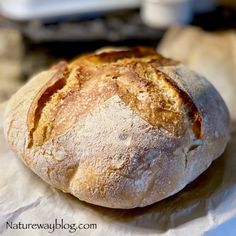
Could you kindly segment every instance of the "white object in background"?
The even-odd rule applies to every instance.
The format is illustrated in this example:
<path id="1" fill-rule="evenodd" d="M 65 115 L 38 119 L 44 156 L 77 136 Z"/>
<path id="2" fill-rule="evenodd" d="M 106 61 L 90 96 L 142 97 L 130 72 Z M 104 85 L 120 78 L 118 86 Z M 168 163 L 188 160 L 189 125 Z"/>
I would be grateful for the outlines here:
<path id="1" fill-rule="evenodd" d="M 192 0 L 143 0 L 143 2 L 141 12 L 141 16 L 144 22 L 148 25 L 152 27 L 164 28 L 174 24 L 185 24 L 189 23 L 192 19 L 193 15 L 192 8 Z"/>
<path id="2" fill-rule="evenodd" d="M 193 8 L 194 8 L 194 12 L 199 13 L 204 13 L 214 10 L 216 8 L 218 1 L 219 0 L 192 0 Z"/>
<path id="3" fill-rule="evenodd" d="M 0 0 L 1 14 L 9 18 L 16 20 L 24 20 L 39 19 L 70 15 L 73 14 L 86 14 L 98 12 L 104 12 L 113 10 L 140 7 L 140 0 L 80 0 L 6 0 Z"/>

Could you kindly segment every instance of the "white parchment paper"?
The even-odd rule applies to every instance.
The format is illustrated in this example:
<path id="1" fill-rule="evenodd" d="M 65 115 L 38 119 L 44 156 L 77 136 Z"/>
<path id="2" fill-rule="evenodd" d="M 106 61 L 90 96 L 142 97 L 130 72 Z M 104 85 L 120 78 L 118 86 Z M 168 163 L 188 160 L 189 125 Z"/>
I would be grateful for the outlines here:
<path id="1" fill-rule="evenodd" d="M 39 235 L 104 235 L 113 236 L 126 235 L 130 236 L 135 235 L 196 236 L 202 235 L 209 236 L 236 236 L 236 132 L 232 132 L 232 138 L 224 154 L 213 163 L 201 176 L 179 193 L 165 200 L 147 207 L 129 210 L 119 210 L 109 209 L 88 204 L 82 202 L 70 195 L 61 192 L 57 190 L 45 183 L 28 169 L 21 161 L 8 147 L 3 137 L 2 122 L 5 104 L 0 105 L 0 122 L 1 126 L 0 133 L 0 235 L 8 236 Z M 97 224 L 97 229 L 77 229 L 76 232 L 69 232 L 69 229 L 55 229 L 53 233 L 48 233 L 53 230 L 41 229 L 13 229 L 7 228 L 7 223 L 38 224 L 51 224 L 55 223 L 55 218 L 60 223 L 63 218 L 64 224 Z M 233 97 L 230 102 L 235 102 Z M 230 86 L 229 83 L 224 86 Z M 225 89 L 222 87 L 224 94 Z M 228 83 L 226 79 L 224 83 Z"/>

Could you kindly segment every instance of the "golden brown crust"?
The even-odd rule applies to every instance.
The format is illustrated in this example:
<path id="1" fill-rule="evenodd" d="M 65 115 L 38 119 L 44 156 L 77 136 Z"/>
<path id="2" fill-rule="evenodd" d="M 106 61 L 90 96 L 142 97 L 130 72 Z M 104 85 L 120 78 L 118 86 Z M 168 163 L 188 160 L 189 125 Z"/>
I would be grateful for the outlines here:
<path id="1" fill-rule="evenodd" d="M 54 67 L 58 72 L 50 79 L 38 93 L 35 97 L 29 110 L 28 114 L 28 118 L 27 122 L 30 135 L 29 149 L 33 144 L 33 136 L 35 131 L 38 127 L 38 126 L 43 108 L 45 105 L 50 100 L 51 96 L 55 93 L 65 85 L 65 75 L 67 71 L 67 67 L 66 63 L 60 63 L 55 67 Z M 43 136 L 45 135 L 41 133 L 38 135 Z"/>
<path id="2" fill-rule="evenodd" d="M 44 180 L 53 186 L 63 191 L 68 192 L 84 201 L 103 206 L 115 208 L 129 208 L 146 206 L 169 196 L 177 192 L 203 172 L 224 150 L 229 138 L 229 116 L 227 108 L 220 96 L 211 84 L 201 76 L 182 65 L 169 59 L 164 58 L 151 49 L 145 48 L 123 49 L 116 48 L 112 51 L 103 50 L 98 53 L 84 55 L 69 64 L 65 62 L 60 63 L 49 70 L 41 73 L 31 80 L 11 98 L 7 107 L 4 129 L 6 137 L 13 150 L 21 157 L 25 164 Z"/>
<path id="3" fill-rule="evenodd" d="M 169 77 L 157 69 L 158 66 L 168 64 L 175 64 L 176 62 L 164 58 L 158 54 L 152 49 L 146 48 L 136 48 L 125 51 L 105 52 L 97 55 L 93 54 L 87 54 L 75 60 L 70 66 L 65 63 L 60 63 L 54 67 L 58 72 L 39 92 L 32 103 L 28 116 L 28 127 L 30 131 L 30 139 L 29 148 L 33 145 L 37 146 L 50 139 L 65 132 L 71 127 L 83 116 L 102 103 L 116 94 L 133 110 L 155 127 L 160 127 L 171 133 L 172 135 L 179 136 L 185 132 L 189 125 L 186 119 L 191 119 L 192 125 L 197 139 L 201 137 L 199 135 L 201 128 L 201 117 L 196 107 L 187 94 L 179 89 Z M 167 94 L 173 94 L 168 97 Z"/>

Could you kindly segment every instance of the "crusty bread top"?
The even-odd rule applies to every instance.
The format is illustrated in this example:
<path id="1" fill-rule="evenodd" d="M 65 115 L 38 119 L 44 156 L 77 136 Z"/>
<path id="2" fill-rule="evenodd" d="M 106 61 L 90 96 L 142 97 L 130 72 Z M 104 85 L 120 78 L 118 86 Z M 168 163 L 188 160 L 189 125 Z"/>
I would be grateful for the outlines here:
<path id="1" fill-rule="evenodd" d="M 229 139 L 229 114 L 224 102 L 213 86 L 202 76 L 190 70 L 180 63 L 164 58 L 151 49 L 145 48 L 124 49 L 116 48 L 111 51 L 101 50 L 94 54 L 87 54 L 82 56 L 70 63 L 62 62 L 48 70 L 37 75 L 33 78 L 12 97 L 8 103 L 5 115 L 4 128 L 5 135 L 12 148 L 28 167 L 48 183 L 57 188 L 70 193 L 84 201 L 103 206 L 118 208 L 130 208 L 143 206 L 156 202 L 177 192 L 199 175 L 223 152 Z"/>
<path id="2" fill-rule="evenodd" d="M 201 117 L 196 107 L 189 96 L 183 91 L 165 74 L 157 69 L 159 66 L 176 64 L 177 62 L 164 58 L 151 49 L 141 47 L 122 51 L 104 52 L 97 54 L 87 54 L 80 57 L 70 64 L 63 61 L 53 68 L 59 70 L 43 87 L 35 97 L 29 110 L 28 119 L 28 128 L 30 131 L 30 141 L 28 147 L 37 146 L 41 145 L 46 141 L 63 133 L 75 124 L 82 117 L 114 95 L 118 94 L 125 103 L 128 106 L 154 127 L 158 127 L 175 136 L 179 136 L 185 132 L 190 125 L 197 140 L 203 135 L 201 129 Z"/>

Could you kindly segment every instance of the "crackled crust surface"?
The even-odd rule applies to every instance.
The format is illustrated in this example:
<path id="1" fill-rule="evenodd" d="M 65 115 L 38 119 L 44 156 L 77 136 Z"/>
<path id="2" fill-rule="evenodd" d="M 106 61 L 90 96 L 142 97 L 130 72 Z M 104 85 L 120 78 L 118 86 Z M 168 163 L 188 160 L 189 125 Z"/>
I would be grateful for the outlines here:
<path id="1" fill-rule="evenodd" d="M 41 145 L 46 141 L 65 132 L 79 120 L 84 116 L 113 96 L 118 95 L 125 104 L 133 110 L 145 120 L 152 125 L 163 129 L 175 136 L 180 136 L 185 132 L 189 125 L 187 121 L 192 122 L 192 127 L 197 139 L 201 137 L 201 117 L 190 97 L 173 83 L 167 75 L 157 69 L 158 66 L 168 62 L 168 60 L 163 58 L 154 51 L 149 49 L 141 48 L 134 48 L 136 49 L 110 53 L 105 52 L 97 55 L 86 55 L 76 60 L 69 65 L 65 63 L 60 63 L 53 68 L 58 68 L 58 73 L 46 84 L 37 95 L 31 106 L 28 116 L 28 125 L 30 132 L 30 140 L 29 147 Z"/>
<path id="2" fill-rule="evenodd" d="M 36 76 L 13 96 L 8 105 L 5 122 L 5 135 L 13 149 L 34 172 L 47 182 L 65 192 L 69 192 L 84 201 L 99 205 L 116 208 L 130 208 L 148 205 L 171 195 L 178 191 L 204 171 L 214 159 L 222 153 L 227 143 L 229 135 L 229 118 L 228 111 L 222 99 L 213 86 L 201 76 L 174 61 L 164 58 L 151 49 L 139 47 L 131 49 L 122 49 L 102 50 L 96 53 L 87 54 L 83 55 L 71 63 L 61 62 L 47 71 Z"/>

